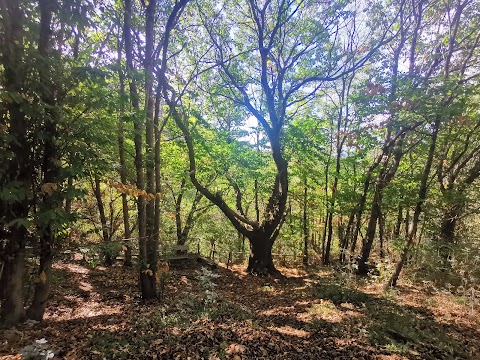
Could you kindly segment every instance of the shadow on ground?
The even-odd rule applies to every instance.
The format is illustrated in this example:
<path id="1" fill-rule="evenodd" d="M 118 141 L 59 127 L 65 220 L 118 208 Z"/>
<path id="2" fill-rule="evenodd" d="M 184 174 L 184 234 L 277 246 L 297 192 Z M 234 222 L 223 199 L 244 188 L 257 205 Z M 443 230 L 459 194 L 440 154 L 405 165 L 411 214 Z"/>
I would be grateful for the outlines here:
<path id="1" fill-rule="evenodd" d="M 45 322 L 25 324 L 0 335 L 0 354 L 15 354 L 21 347 L 40 339 L 46 339 L 60 359 L 185 359 L 189 358 L 228 359 L 461 359 L 474 358 L 478 346 L 475 341 L 480 335 L 476 329 L 466 329 L 452 323 L 448 324 L 438 322 L 434 314 L 425 308 L 401 304 L 395 299 L 366 293 L 342 283 L 336 276 L 305 275 L 282 280 L 246 276 L 243 272 L 219 268 L 212 272 L 201 270 L 195 262 L 184 262 L 172 267 L 167 279 L 166 296 L 162 301 L 143 303 L 139 298 L 136 269 L 119 267 L 89 269 L 79 264 L 59 263 L 55 265 L 53 290 Z"/>

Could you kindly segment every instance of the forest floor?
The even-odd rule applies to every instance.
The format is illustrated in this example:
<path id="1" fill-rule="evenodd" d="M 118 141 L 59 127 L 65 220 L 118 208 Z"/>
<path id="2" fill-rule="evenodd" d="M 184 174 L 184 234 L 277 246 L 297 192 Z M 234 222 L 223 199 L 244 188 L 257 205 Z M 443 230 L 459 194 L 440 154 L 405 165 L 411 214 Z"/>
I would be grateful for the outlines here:
<path id="1" fill-rule="evenodd" d="M 171 266 L 166 282 L 164 300 L 145 304 L 140 300 L 136 271 L 121 266 L 92 268 L 69 262 L 57 262 L 54 266 L 54 281 L 45 319 L 42 323 L 30 322 L 12 329 L 0 330 L 0 359 L 21 359 L 20 352 L 27 346 L 48 349 L 61 359 L 287 359 L 480 359 L 480 308 L 472 306 L 468 299 L 423 286 L 402 286 L 393 291 L 383 293 L 381 284 L 326 270 L 307 272 L 281 268 L 287 278 L 283 280 L 248 276 L 241 265 L 229 270 L 222 267 L 210 271 L 203 270 L 192 259 Z"/>

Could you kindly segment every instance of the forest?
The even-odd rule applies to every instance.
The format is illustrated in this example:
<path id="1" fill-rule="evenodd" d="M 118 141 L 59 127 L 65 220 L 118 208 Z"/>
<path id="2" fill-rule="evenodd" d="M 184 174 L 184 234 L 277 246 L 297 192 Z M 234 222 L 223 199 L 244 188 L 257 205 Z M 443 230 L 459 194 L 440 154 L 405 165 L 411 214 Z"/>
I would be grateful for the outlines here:
<path id="1" fill-rule="evenodd" d="M 0 359 L 399 359 L 475 359 L 480 357 L 480 0 L 0 0 Z"/>

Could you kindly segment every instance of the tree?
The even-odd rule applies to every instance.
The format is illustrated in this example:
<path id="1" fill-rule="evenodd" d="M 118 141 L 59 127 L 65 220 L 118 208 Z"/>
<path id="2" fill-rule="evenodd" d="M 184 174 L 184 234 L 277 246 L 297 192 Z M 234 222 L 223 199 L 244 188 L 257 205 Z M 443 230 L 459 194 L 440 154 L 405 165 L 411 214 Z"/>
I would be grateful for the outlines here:
<path id="1" fill-rule="evenodd" d="M 165 42 L 161 76 L 164 94 L 171 115 L 184 135 L 190 157 L 190 178 L 197 189 L 220 209 L 238 231 L 249 239 L 251 248 L 248 271 L 257 274 L 277 273 L 271 255 L 272 247 L 285 220 L 287 205 L 288 183 L 288 163 L 285 157 L 283 138 L 284 129 L 301 109 L 302 105 L 309 101 L 326 82 L 333 81 L 362 66 L 379 46 L 387 41 L 385 32 L 379 41 L 365 53 L 354 51 L 342 52 L 337 45 L 340 28 L 352 26 L 353 13 L 349 12 L 346 4 L 337 4 L 333 7 L 321 6 L 315 2 L 305 2 L 297 3 L 284 1 L 259 3 L 253 0 L 236 4 L 225 2 L 219 11 L 206 6 L 196 7 L 209 41 L 209 46 L 201 56 L 198 65 L 202 63 L 216 64 L 209 74 L 217 84 L 212 93 L 244 108 L 246 116 L 255 117 L 268 141 L 276 172 L 273 186 L 261 222 L 248 219 L 244 212 L 233 210 L 221 196 L 213 193 L 199 182 L 196 176 L 195 144 L 187 121 L 188 117 L 179 106 L 183 92 L 177 92 L 166 77 L 168 42 Z M 227 31 L 231 23 L 236 21 L 235 14 L 244 14 L 248 20 L 236 25 L 243 34 L 240 40 L 237 31 Z M 352 31 L 352 40 L 359 35 Z M 345 69 L 344 63 L 353 64 Z M 193 76 L 199 76 L 199 70 Z M 208 68 L 200 72 L 208 72 Z"/>
<path id="2" fill-rule="evenodd" d="M 22 105 L 27 97 L 22 87 L 25 82 L 26 70 L 23 65 L 25 53 L 24 43 L 25 39 L 24 26 L 24 10 L 19 1 L 12 0 L 0 2 L 2 21 L 1 52 L 2 68 L 2 86 L 5 92 L 2 113 L 2 167 L 1 178 L 2 193 L 0 210 L 2 221 L 0 230 L 2 239 L 7 239 L 6 243 L 2 243 L 2 256 L 3 272 L 1 280 L 1 295 L 2 305 L 0 313 L 1 319 L 7 323 L 16 323 L 22 320 L 24 316 L 23 297 L 23 278 L 26 240 L 27 240 L 28 216 L 32 196 L 30 185 L 32 174 L 29 164 L 30 160 L 28 134 L 28 125 Z"/>

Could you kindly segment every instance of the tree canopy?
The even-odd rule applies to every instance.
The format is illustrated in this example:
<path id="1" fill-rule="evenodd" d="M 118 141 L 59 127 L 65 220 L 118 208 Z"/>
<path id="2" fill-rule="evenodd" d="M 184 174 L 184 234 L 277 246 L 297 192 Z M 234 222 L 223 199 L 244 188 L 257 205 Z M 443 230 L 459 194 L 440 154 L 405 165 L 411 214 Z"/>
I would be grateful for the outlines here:
<path id="1" fill-rule="evenodd" d="M 248 274 L 283 277 L 279 264 L 310 268 L 333 265 L 337 272 L 368 276 L 385 272 L 381 280 L 387 288 L 396 286 L 404 266 L 410 279 L 448 282 L 478 287 L 478 267 L 472 265 L 479 255 L 478 204 L 480 168 L 480 4 L 478 0 L 331 0 L 221 0 L 99 0 L 38 1 L 0 0 L 0 320 L 10 325 L 43 318 L 51 292 L 53 263 L 66 252 L 82 252 L 112 270 L 119 259 L 138 275 L 142 300 L 158 299 L 164 291 L 165 253 L 171 251 L 169 258 L 184 258 L 193 253 L 212 262 L 245 263 Z M 35 274 L 34 279 L 26 280 L 27 273 Z"/>

